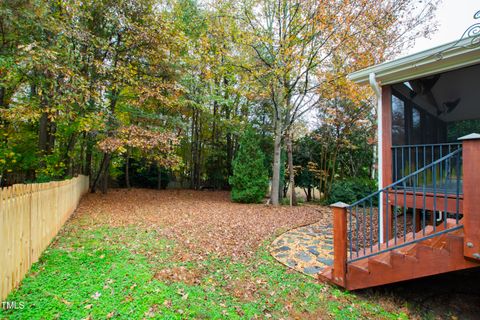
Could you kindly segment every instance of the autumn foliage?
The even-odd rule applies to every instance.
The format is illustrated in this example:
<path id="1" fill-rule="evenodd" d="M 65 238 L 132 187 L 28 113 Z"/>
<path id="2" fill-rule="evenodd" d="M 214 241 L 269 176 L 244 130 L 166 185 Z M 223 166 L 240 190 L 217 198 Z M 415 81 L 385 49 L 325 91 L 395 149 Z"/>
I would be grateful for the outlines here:
<path id="1" fill-rule="evenodd" d="M 282 186 L 295 184 L 295 146 L 300 139 L 318 129 L 305 126 L 305 121 L 314 122 L 338 131 L 336 135 L 319 135 L 323 152 L 311 160 L 323 174 L 317 186 L 326 196 L 335 176 L 349 166 L 337 151 L 363 147 L 365 140 L 375 141 L 374 135 L 362 136 L 362 141 L 349 139 L 358 128 L 370 134 L 375 123 L 371 92 L 347 81 L 345 76 L 350 72 L 392 57 L 418 37 L 428 33 L 436 27 L 431 22 L 437 0 L 427 2 L 404 0 L 393 1 L 373 0 L 338 1 L 328 0 L 242 0 L 238 1 L 152 0 L 101 0 L 95 1 L 17 0 L 0 2 L 0 185 L 63 179 L 80 174 L 90 175 L 93 190 L 106 192 L 109 186 L 129 185 L 129 174 L 135 174 L 134 165 L 142 164 L 146 172 L 164 172 L 170 180 L 183 187 L 229 189 L 229 177 L 233 175 L 235 153 L 239 151 L 242 131 L 249 123 L 254 127 L 272 179 L 272 204 L 279 204 Z M 286 154 L 288 169 L 284 168 L 281 154 Z M 284 182 L 281 172 L 288 172 L 289 180 Z M 125 184 L 119 183 L 119 177 L 125 177 Z M 259 196 L 250 197 L 258 202 Z"/>
<path id="2" fill-rule="evenodd" d="M 114 136 L 106 138 L 98 143 L 98 148 L 104 152 L 122 154 L 126 153 L 128 148 L 133 148 L 137 150 L 146 158 L 150 161 L 158 164 L 162 167 L 175 168 L 179 166 L 182 160 L 174 153 L 179 143 L 179 141 L 175 134 L 171 132 L 160 132 L 142 128 L 137 126 L 131 125 L 131 126 L 119 128 Z"/>

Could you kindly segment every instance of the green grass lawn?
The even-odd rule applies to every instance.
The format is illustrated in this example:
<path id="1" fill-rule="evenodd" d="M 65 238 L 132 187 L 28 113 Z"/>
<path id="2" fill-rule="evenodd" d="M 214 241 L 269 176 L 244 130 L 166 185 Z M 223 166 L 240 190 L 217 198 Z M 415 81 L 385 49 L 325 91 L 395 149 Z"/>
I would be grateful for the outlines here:
<path id="1" fill-rule="evenodd" d="M 159 236 L 158 232 L 134 227 L 97 226 L 90 228 L 82 228 L 68 222 L 64 229 L 33 267 L 18 289 L 10 294 L 7 300 L 25 304 L 23 309 L 7 310 L 0 311 L 1 318 L 14 319 L 103 319 L 108 318 L 131 319 L 155 318 L 160 319 L 209 318 L 271 318 L 354 319 L 365 318 L 392 319 L 407 318 L 406 314 L 396 314 L 385 311 L 382 307 L 330 286 L 319 283 L 311 278 L 288 270 L 269 255 L 265 244 L 261 247 L 253 258 L 240 262 L 236 262 L 212 256 L 192 261 L 183 262 L 175 258 L 176 244 Z"/>

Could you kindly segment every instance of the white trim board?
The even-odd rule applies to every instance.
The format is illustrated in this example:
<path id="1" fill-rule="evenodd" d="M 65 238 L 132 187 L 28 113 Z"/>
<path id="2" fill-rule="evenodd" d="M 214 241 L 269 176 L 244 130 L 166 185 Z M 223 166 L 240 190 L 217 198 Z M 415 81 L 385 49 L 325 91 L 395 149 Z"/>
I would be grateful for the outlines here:
<path id="1" fill-rule="evenodd" d="M 452 42 L 427 50 L 404 57 L 391 61 L 369 67 L 352 73 L 348 75 L 348 79 L 356 83 L 364 85 L 369 83 L 369 74 L 374 73 L 378 82 L 384 85 L 396 83 L 423 77 L 434 74 L 453 70 L 473 65 L 480 63 L 480 44 L 472 45 L 472 38 L 467 38 L 462 40 Z"/>

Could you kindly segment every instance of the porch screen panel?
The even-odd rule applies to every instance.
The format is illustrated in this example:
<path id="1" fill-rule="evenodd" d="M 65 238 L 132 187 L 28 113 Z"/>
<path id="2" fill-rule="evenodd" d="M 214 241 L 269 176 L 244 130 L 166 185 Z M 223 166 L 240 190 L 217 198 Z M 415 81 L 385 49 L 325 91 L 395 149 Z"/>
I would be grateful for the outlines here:
<path id="1" fill-rule="evenodd" d="M 392 145 L 402 145 L 406 143 L 405 120 L 405 102 L 394 95 L 392 95 Z"/>
<path id="2" fill-rule="evenodd" d="M 423 139 L 422 140 L 423 134 L 422 127 L 421 114 L 419 110 L 415 108 L 412 108 L 412 119 L 411 140 L 410 144 L 421 144 Z"/>

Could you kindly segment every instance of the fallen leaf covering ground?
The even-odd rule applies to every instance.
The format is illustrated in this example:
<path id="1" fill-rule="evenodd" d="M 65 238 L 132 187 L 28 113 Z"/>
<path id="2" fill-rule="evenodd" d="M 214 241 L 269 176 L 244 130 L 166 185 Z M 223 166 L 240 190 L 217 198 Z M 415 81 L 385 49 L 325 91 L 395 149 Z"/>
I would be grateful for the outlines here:
<path id="1" fill-rule="evenodd" d="M 320 283 L 309 277 L 288 269 L 274 260 L 268 252 L 268 245 L 276 236 L 289 229 L 324 219 L 330 219 L 329 210 L 320 206 L 306 205 L 294 208 L 235 204 L 230 202 L 228 193 L 221 192 L 133 190 L 112 190 L 108 195 L 90 194 L 83 199 L 76 213 L 44 253 L 17 290 L 11 293 L 7 301 L 23 302 L 24 309 L 0 310 L 0 318 L 23 319 L 202 319 L 401 319 L 417 316 L 402 300 L 380 299 L 374 295 L 357 295 Z"/>
<path id="2" fill-rule="evenodd" d="M 107 224 L 113 227 L 135 225 L 145 228 L 157 230 L 160 235 L 175 241 L 178 247 L 178 258 L 187 260 L 202 259 L 208 254 L 215 254 L 236 260 L 251 257 L 265 240 L 273 235 L 281 233 L 297 226 L 309 224 L 330 216 L 330 210 L 321 206 L 279 207 L 231 203 L 228 192 L 196 191 L 184 190 L 169 190 L 159 192 L 155 190 L 129 190 L 118 189 L 110 192 L 107 196 L 100 194 L 93 194 L 84 199 L 78 209 L 78 217 L 82 217 L 86 226 L 92 226 L 98 224 Z"/>

